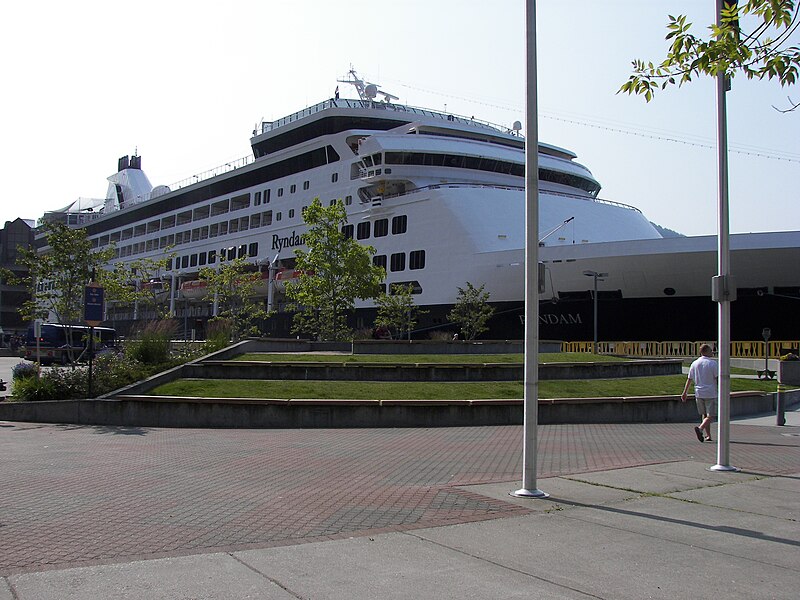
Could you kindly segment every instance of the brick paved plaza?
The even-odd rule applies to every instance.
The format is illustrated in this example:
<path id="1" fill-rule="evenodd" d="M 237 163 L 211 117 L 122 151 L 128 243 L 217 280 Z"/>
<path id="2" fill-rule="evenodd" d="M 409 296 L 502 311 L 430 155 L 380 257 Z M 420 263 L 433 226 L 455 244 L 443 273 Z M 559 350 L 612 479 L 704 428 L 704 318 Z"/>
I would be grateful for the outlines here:
<path id="1" fill-rule="evenodd" d="M 32 424 L 0 422 L 0 575 L 143 558 L 189 555 L 217 550 L 243 550 L 498 518 L 529 512 L 523 506 L 466 492 L 456 486 L 507 481 L 511 490 L 521 483 L 521 426 L 427 429 L 241 430 L 155 429 Z M 539 476 L 544 477 L 683 460 L 715 463 L 716 444 L 698 444 L 690 424 L 632 424 L 624 425 L 552 425 L 539 427 Z M 783 474 L 796 472 L 800 463 L 800 441 L 796 429 L 735 424 L 731 426 L 731 463 L 750 473 Z"/>

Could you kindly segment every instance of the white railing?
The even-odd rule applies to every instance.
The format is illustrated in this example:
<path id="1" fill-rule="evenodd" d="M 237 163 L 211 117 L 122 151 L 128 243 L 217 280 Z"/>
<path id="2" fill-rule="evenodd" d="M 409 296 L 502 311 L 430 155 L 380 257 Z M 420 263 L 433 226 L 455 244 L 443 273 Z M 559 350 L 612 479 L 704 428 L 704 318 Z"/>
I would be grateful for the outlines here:
<path id="1" fill-rule="evenodd" d="M 328 99 L 275 121 L 264 121 L 261 125 L 261 134 L 266 133 L 287 125 L 330 108 L 375 109 L 437 118 L 442 120 L 481 127 L 497 132 L 514 133 L 508 127 L 477 119 L 449 113 L 442 113 L 423 108 L 391 103 L 348 99 Z M 524 139 L 521 135 L 517 137 Z"/>

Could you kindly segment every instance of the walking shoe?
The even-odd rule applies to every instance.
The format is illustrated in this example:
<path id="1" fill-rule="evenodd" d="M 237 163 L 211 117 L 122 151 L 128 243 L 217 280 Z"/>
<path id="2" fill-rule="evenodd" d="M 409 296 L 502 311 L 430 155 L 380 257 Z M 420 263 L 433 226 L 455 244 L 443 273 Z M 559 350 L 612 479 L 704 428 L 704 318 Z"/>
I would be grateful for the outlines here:
<path id="1" fill-rule="evenodd" d="M 699 427 L 694 427 L 694 430 L 696 434 L 697 438 L 700 442 L 704 442 L 704 437 L 702 429 Z"/>

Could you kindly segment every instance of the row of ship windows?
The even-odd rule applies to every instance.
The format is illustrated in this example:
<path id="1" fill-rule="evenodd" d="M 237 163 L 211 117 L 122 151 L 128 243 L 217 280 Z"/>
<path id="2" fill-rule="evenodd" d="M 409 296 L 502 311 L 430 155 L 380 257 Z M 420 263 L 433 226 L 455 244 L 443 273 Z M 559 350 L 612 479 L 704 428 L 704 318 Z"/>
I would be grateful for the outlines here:
<path id="1" fill-rule="evenodd" d="M 381 267 L 388 272 L 397 272 L 406 270 L 406 253 L 392 253 L 388 258 L 388 270 L 387 267 L 387 255 L 377 255 L 373 256 L 373 265 Z M 425 250 L 411 251 L 408 255 L 408 266 L 409 270 L 417 270 L 425 268 Z"/>
<path id="2" fill-rule="evenodd" d="M 195 242 L 257 228 L 269 226 L 273 223 L 273 211 L 270 210 L 250 216 L 183 231 L 147 241 L 139 242 L 117 248 L 115 254 L 115 258 L 124 258 L 188 243 Z M 407 216 L 401 215 L 392 218 L 392 234 L 401 234 L 407 232 Z M 380 237 L 388 235 L 388 219 L 378 219 L 374 225 L 374 237 Z M 358 240 L 369 238 L 372 227 L 370 222 L 361 222 L 355 232 Z M 345 225 L 342 230 L 346 237 L 353 238 L 354 225 Z M 275 222 L 282 221 L 282 212 L 277 212 L 274 216 Z M 294 218 L 296 209 L 289 209 L 287 218 Z"/>
<path id="3" fill-rule="evenodd" d="M 122 241 L 195 222 L 251 207 L 251 193 L 246 193 L 173 215 L 166 216 L 148 223 L 144 223 L 97 238 L 96 246 L 103 247 L 111 243 Z M 252 202 L 252 206 L 259 206 L 270 202 L 271 189 L 254 192 Z M 277 197 L 284 196 L 284 187 L 277 188 Z M 352 205 L 352 196 L 345 196 L 345 205 Z M 292 184 L 289 188 L 289 193 L 296 193 L 297 184 Z M 303 184 L 303 190 L 309 190 L 310 182 L 306 180 Z M 338 181 L 338 174 L 334 173 L 332 177 L 332 182 Z M 277 213 L 276 220 L 280 220 L 281 213 Z M 294 209 L 290 209 L 290 218 L 294 213 Z M 331 199 L 330 204 L 334 203 L 336 199 Z"/>
<path id="4" fill-rule="evenodd" d="M 359 222 L 356 228 L 351 224 L 343 226 L 342 233 L 348 238 L 353 238 L 354 232 L 356 239 L 360 240 L 367 239 L 371 237 L 383 237 L 388 235 L 389 231 L 389 222 L 388 218 L 375 220 L 374 225 L 370 221 Z M 407 215 L 400 215 L 392 218 L 391 223 L 391 234 L 396 235 L 407 233 Z"/>
<path id="5" fill-rule="evenodd" d="M 222 248 L 219 251 L 215 250 L 177 257 L 167 261 L 166 270 L 170 271 L 174 269 L 184 269 L 215 264 L 218 257 L 220 261 L 233 260 L 239 258 L 257 257 L 258 253 L 258 242 Z M 406 270 L 407 264 L 409 270 L 417 270 L 425 268 L 425 250 L 416 250 L 409 253 L 407 262 L 405 253 L 394 253 L 389 256 L 385 255 L 377 255 L 373 257 L 373 264 L 380 267 L 389 272 L 398 272 Z"/>
<path id="6" fill-rule="evenodd" d="M 255 257 L 258 253 L 258 242 L 248 244 L 244 244 L 237 246 L 233 246 L 219 249 L 219 253 L 215 250 L 177 257 L 174 259 L 168 259 L 166 266 L 167 271 L 197 267 L 215 264 L 218 257 L 220 261 L 233 260 L 239 258 Z"/>

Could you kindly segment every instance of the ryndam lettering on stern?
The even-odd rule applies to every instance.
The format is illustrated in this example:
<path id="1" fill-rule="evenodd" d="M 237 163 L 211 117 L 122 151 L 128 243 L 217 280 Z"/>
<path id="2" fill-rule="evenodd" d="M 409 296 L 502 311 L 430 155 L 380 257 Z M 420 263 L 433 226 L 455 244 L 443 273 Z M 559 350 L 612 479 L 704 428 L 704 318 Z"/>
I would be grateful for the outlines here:
<path id="1" fill-rule="evenodd" d="M 276 250 L 280 251 L 285 248 L 292 247 L 301 246 L 305 244 L 305 240 L 304 235 L 297 235 L 295 231 L 294 231 L 288 236 L 280 236 L 277 234 L 273 234 L 272 239 L 272 250 Z"/>

